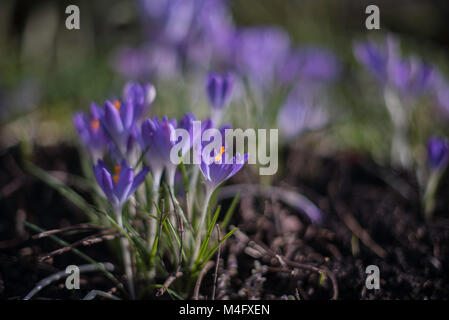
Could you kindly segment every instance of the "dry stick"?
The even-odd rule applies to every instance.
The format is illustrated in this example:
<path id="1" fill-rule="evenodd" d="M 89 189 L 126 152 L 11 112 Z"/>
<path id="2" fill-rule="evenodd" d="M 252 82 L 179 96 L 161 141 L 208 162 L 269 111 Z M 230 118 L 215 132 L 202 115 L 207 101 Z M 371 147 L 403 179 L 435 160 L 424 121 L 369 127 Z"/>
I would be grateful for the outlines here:
<path id="1" fill-rule="evenodd" d="M 322 267 L 322 268 L 311 265 L 300 263 L 295 262 L 289 260 L 284 257 L 282 257 L 274 252 L 272 250 L 262 243 L 258 244 L 255 240 L 250 240 L 248 236 L 239 230 L 237 230 L 236 234 L 239 238 L 247 241 L 247 244 L 253 246 L 253 249 L 257 250 L 262 255 L 266 255 L 271 256 L 275 258 L 279 261 L 283 261 L 286 264 L 292 267 L 312 271 L 321 274 L 324 272 L 330 279 L 332 283 L 333 289 L 333 294 L 332 299 L 337 301 L 338 295 L 338 283 L 334 274 L 331 270 L 326 267 Z M 289 269 L 288 273 L 292 273 Z"/>
<path id="2" fill-rule="evenodd" d="M 100 296 L 113 300 L 121 300 L 121 299 L 107 292 L 106 292 L 99 290 L 92 290 L 82 299 L 85 300 L 93 300 L 96 296 Z"/>
<path id="3" fill-rule="evenodd" d="M 294 261 L 284 260 L 286 263 L 292 267 L 297 268 L 309 270 L 317 272 L 321 275 L 323 271 L 324 273 L 325 271 L 325 275 L 327 275 L 331 281 L 333 286 L 333 293 L 332 300 L 337 300 L 339 291 L 338 290 L 338 283 L 336 278 L 334 274 L 329 268 L 325 267 L 325 266 L 321 268 L 313 266 L 295 262 Z"/>
<path id="4" fill-rule="evenodd" d="M 213 261 L 208 261 L 204 267 L 201 271 L 198 277 L 197 281 L 195 285 L 194 292 L 193 300 L 198 300 L 199 295 L 199 291 L 202 280 L 205 274 L 214 266 L 215 262 Z"/>
<path id="5" fill-rule="evenodd" d="M 178 278 L 182 276 L 183 274 L 182 272 L 178 271 L 176 274 L 169 276 L 160 289 L 156 292 L 156 296 L 158 297 L 163 295 L 167 290 L 172 283 Z"/>
<path id="6" fill-rule="evenodd" d="M 112 240 L 116 238 L 119 234 L 117 233 L 108 233 L 104 234 L 97 234 L 89 236 L 73 243 L 68 246 L 55 250 L 45 255 L 38 258 L 38 261 L 41 262 L 46 260 L 56 255 L 59 255 L 69 251 L 76 247 L 81 246 L 88 246 L 106 240 Z M 112 230 L 116 231 L 116 229 L 110 229 L 108 230 Z"/>
<path id="7" fill-rule="evenodd" d="M 30 299 L 43 288 L 49 285 L 53 282 L 57 281 L 70 275 L 68 272 L 67 274 L 65 270 L 64 271 L 60 271 L 45 278 L 38 282 L 38 284 L 25 296 L 23 300 L 28 300 Z M 99 270 L 98 265 L 102 266 L 105 269 L 109 271 L 114 271 L 114 265 L 110 263 L 99 263 L 97 264 L 91 264 L 83 265 L 79 266 L 79 273 L 86 272 L 90 272 Z"/>
<path id="8" fill-rule="evenodd" d="M 366 230 L 362 228 L 355 218 L 346 210 L 344 208 L 342 204 L 336 203 L 335 208 L 338 214 L 345 224 L 350 230 L 354 234 L 370 249 L 377 255 L 384 260 L 387 256 L 387 252 L 374 241 Z"/>
<path id="9" fill-rule="evenodd" d="M 213 285 L 213 289 L 212 293 L 211 300 L 215 300 L 216 285 L 217 281 L 218 271 L 220 261 L 221 251 L 221 239 L 220 228 L 217 223 L 216 226 L 218 241 L 218 247 L 217 260 L 215 268 L 214 278 Z"/>
<path id="10" fill-rule="evenodd" d="M 71 226 L 63 228 L 55 229 L 47 231 L 37 234 L 33 235 L 32 238 L 34 240 L 49 236 L 55 234 L 63 232 L 75 230 L 94 229 L 101 229 L 99 230 L 105 229 L 104 227 L 93 225 L 85 224 L 81 224 L 79 225 Z"/>

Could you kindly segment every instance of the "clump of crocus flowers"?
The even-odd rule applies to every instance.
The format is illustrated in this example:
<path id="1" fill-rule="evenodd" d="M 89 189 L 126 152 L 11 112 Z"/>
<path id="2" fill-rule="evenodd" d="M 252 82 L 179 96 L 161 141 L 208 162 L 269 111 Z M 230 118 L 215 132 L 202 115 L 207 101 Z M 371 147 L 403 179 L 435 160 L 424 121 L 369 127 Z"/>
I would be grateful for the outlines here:
<path id="1" fill-rule="evenodd" d="M 121 231 L 120 243 L 123 263 L 130 297 L 136 298 L 135 280 L 137 272 L 151 282 L 162 272 L 164 277 L 172 272 L 181 273 L 195 277 L 217 248 L 219 239 L 214 240 L 210 230 L 214 230 L 219 211 L 210 211 L 212 195 L 219 186 L 239 171 L 248 159 L 248 155 L 231 154 L 223 141 L 218 150 L 211 153 L 212 159 L 204 159 L 202 151 L 208 141 L 202 140 L 202 133 L 220 122 L 223 111 L 229 103 L 234 80 L 230 74 L 220 75 L 211 73 L 207 79 L 205 92 L 210 102 L 212 118 L 202 122 L 199 135 L 193 135 L 195 116 L 189 113 L 178 120 L 165 117 L 149 116 L 156 94 L 155 88 L 150 84 L 127 83 L 122 98 L 106 100 L 102 107 L 92 102 L 90 113 L 77 113 L 74 118 L 75 127 L 86 150 L 90 157 L 97 186 L 97 193 L 101 198 L 99 211 L 106 216 L 99 220 L 103 223 L 111 223 Z M 184 128 L 189 136 L 188 143 L 182 145 L 179 154 L 180 162 L 173 162 L 172 148 L 181 141 L 176 135 L 176 128 Z M 193 146 L 197 146 L 193 157 L 199 161 L 187 165 L 182 161 Z M 199 171 L 204 176 L 204 186 L 197 183 Z M 167 270 L 167 265 L 173 265 L 175 270 Z M 177 174 L 183 175 L 180 184 Z M 186 194 L 185 200 L 178 194 Z M 231 235 L 231 230 L 224 239 Z"/>
<path id="2" fill-rule="evenodd" d="M 399 42 L 393 35 L 387 35 L 383 42 L 379 43 L 372 41 L 356 42 L 354 45 L 354 54 L 357 59 L 371 74 L 379 84 L 383 94 L 386 108 L 389 114 L 393 127 L 393 133 L 391 145 L 391 159 L 393 164 L 405 168 L 411 168 L 413 157 L 409 139 L 410 121 L 411 114 L 418 98 L 431 94 L 434 91 L 436 75 L 434 68 L 425 62 L 413 56 L 409 56 L 405 57 L 401 55 Z"/>

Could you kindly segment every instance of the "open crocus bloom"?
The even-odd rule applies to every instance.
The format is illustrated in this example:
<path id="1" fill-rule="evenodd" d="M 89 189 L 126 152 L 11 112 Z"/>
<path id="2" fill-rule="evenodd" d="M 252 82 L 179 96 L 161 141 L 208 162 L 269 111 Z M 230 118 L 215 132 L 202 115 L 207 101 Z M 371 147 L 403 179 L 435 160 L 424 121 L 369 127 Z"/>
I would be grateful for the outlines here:
<path id="1" fill-rule="evenodd" d="M 102 157 L 109 142 L 105 133 L 100 123 L 101 114 L 102 114 L 101 110 L 95 103 L 91 103 L 91 110 L 90 115 L 82 112 L 75 115 L 73 120 L 76 129 L 81 139 L 82 143 L 86 146 L 94 161 Z"/>
<path id="2" fill-rule="evenodd" d="M 134 176 L 134 170 L 130 167 L 128 167 L 125 161 L 122 161 L 120 165 L 114 167 L 114 172 L 110 171 L 102 160 L 98 160 L 98 162 L 94 167 L 94 172 L 97 182 L 104 193 L 107 199 L 113 207 L 118 209 L 122 207 L 129 197 L 135 192 L 138 187 L 144 180 L 149 170 L 146 166 L 140 173 Z"/>
<path id="3" fill-rule="evenodd" d="M 248 154 L 241 155 L 237 153 L 236 155 L 232 157 L 226 152 L 225 147 L 222 147 L 219 153 L 214 156 L 214 161 L 209 164 L 202 159 L 200 166 L 201 171 L 206 180 L 206 186 L 207 192 L 212 192 L 222 183 L 230 178 L 238 172 L 242 168 L 244 164 L 248 159 Z"/>
<path id="4" fill-rule="evenodd" d="M 129 150 L 129 146 L 132 146 L 136 133 L 135 115 L 133 103 L 126 101 L 115 100 L 113 101 L 106 101 L 104 107 L 104 115 L 102 121 L 106 130 L 112 139 L 119 152 L 123 157 Z"/>

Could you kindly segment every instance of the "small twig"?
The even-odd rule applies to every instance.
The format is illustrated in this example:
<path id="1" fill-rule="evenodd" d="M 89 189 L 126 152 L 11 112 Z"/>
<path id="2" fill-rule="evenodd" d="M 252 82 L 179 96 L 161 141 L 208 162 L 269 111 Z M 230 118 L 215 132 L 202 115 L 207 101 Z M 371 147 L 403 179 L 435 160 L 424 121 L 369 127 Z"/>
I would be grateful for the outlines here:
<path id="1" fill-rule="evenodd" d="M 357 236 L 362 242 L 378 256 L 384 260 L 388 255 L 386 251 L 372 239 L 370 235 L 357 221 L 354 216 L 349 213 L 341 203 L 336 203 L 334 207 L 335 207 L 337 213 L 351 232 Z"/>
<path id="2" fill-rule="evenodd" d="M 60 271 L 45 278 L 38 282 L 38 284 L 25 296 L 23 300 L 29 300 L 37 293 L 42 289 L 47 286 L 54 282 L 66 277 L 70 275 L 68 272 L 67 274 L 65 270 L 64 271 Z M 83 265 L 79 266 L 79 273 L 86 272 L 91 272 L 99 270 L 98 265 L 109 271 L 114 271 L 114 265 L 110 263 L 99 263 L 97 264 L 91 264 Z"/>
<path id="3" fill-rule="evenodd" d="M 197 281 L 195 285 L 194 292 L 193 300 L 198 300 L 199 295 L 199 291 L 201 284 L 203 278 L 206 273 L 214 266 L 215 262 L 213 261 L 208 261 L 204 267 L 201 271 L 198 277 Z"/>
<path id="4" fill-rule="evenodd" d="M 108 233 L 104 234 L 97 234 L 89 236 L 73 243 L 68 246 L 55 250 L 45 255 L 38 258 L 38 261 L 41 262 L 46 260 L 56 255 L 59 255 L 69 251 L 79 246 L 87 246 L 106 240 L 112 240 L 119 236 L 119 233 Z M 106 230 L 103 232 L 112 231 L 116 231 L 116 229 L 108 229 L 110 230 Z"/>
<path id="5" fill-rule="evenodd" d="M 71 226 L 63 228 L 55 229 L 47 231 L 37 234 L 33 235 L 32 238 L 34 240 L 46 237 L 50 235 L 51 235 L 63 232 L 75 230 L 92 229 L 101 229 L 99 230 L 105 229 L 104 227 L 93 225 L 84 224 L 80 224 L 80 225 Z"/>
<path id="6" fill-rule="evenodd" d="M 218 250 L 214 276 L 213 287 L 212 293 L 211 300 L 215 300 L 215 296 L 216 288 L 218 273 L 219 266 L 221 253 L 221 239 L 220 228 L 217 223 L 216 226 L 218 241 Z"/>
<path id="7" fill-rule="evenodd" d="M 244 239 L 247 241 L 247 245 L 250 245 L 262 255 L 267 255 L 277 259 L 282 265 L 281 261 L 290 266 L 295 268 L 307 270 L 319 273 L 320 275 L 324 272 L 328 276 L 332 283 L 333 289 L 333 294 L 332 299 L 335 300 L 338 298 L 338 283 L 334 274 L 331 270 L 326 267 L 318 267 L 302 263 L 291 261 L 279 255 L 262 243 L 258 244 L 256 241 L 248 239 L 250 238 L 242 232 L 237 230 L 236 235 L 239 231 L 238 235 L 240 239 Z M 283 268 L 276 271 L 286 272 L 292 274 L 293 274 L 291 270 Z"/>
<path id="8" fill-rule="evenodd" d="M 82 299 L 85 300 L 93 300 L 96 296 L 100 296 L 113 300 L 121 300 L 121 299 L 107 292 L 106 292 L 99 290 L 92 290 Z"/>
<path id="9" fill-rule="evenodd" d="M 174 281 L 178 278 L 182 276 L 184 274 L 181 272 L 179 270 L 176 274 L 169 276 L 160 289 L 156 292 L 156 296 L 158 297 L 163 295 Z"/>

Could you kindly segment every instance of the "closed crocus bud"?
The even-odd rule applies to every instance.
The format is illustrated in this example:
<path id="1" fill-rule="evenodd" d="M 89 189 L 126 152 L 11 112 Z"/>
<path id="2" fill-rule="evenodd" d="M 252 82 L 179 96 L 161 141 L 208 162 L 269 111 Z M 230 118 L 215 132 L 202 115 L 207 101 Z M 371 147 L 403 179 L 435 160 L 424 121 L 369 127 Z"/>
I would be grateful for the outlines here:
<path id="1" fill-rule="evenodd" d="M 427 152 L 428 162 L 431 168 L 436 169 L 444 168 L 447 164 L 449 159 L 449 144 L 447 138 L 441 138 L 434 136 L 429 138 L 427 145 Z"/>
<path id="2" fill-rule="evenodd" d="M 225 75 L 218 75 L 214 73 L 209 73 L 207 80 L 207 93 L 209 101 L 211 108 L 219 109 L 223 109 L 228 105 L 231 95 L 234 81 L 233 77 L 229 72 Z"/>
<path id="3" fill-rule="evenodd" d="M 228 105 L 231 97 L 233 86 L 234 81 L 233 77 L 229 72 L 225 75 L 218 75 L 214 73 L 210 73 L 207 78 L 207 82 L 206 86 L 208 99 L 211 109 L 211 117 L 214 124 L 220 124 L 222 119 L 222 115 L 224 110 Z"/>
<path id="4" fill-rule="evenodd" d="M 140 141 L 142 149 L 146 149 L 150 150 L 145 155 L 147 161 L 150 166 L 153 173 L 160 172 L 167 166 L 171 165 L 170 156 L 170 150 L 175 143 L 169 138 L 174 135 L 176 127 L 176 120 L 169 120 L 165 117 L 161 120 L 156 116 L 151 119 L 146 119 L 142 124 Z"/>
<path id="5" fill-rule="evenodd" d="M 124 100 L 133 105 L 134 109 L 135 118 L 139 119 L 143 118 L 147 116 L 154 101 L 156 97 L 156 90 L 154 86 L 150 83 L 145 84 L 141 85 L 137 83 L 130 82 L 125 85 L 124 90 Z"/>

